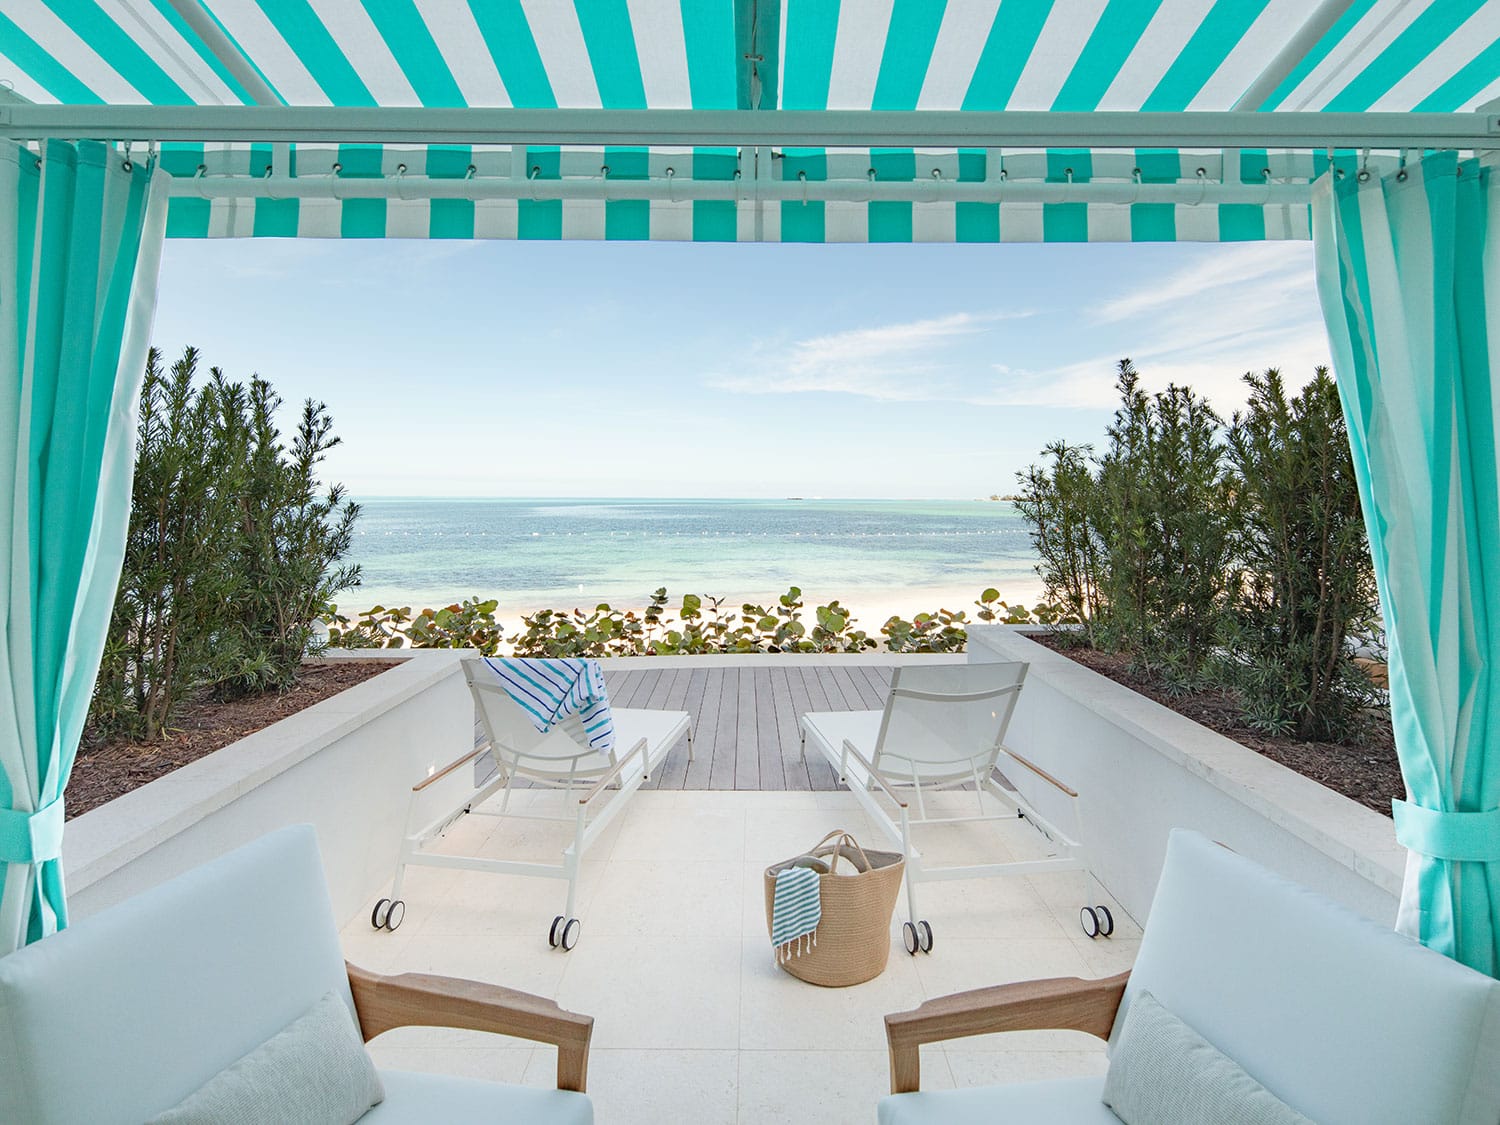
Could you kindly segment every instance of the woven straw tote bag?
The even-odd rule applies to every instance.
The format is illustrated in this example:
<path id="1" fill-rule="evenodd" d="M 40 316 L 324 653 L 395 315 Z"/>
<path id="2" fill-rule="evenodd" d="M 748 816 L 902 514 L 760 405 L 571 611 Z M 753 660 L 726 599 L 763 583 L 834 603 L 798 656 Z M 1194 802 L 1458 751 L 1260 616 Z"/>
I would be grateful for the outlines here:
<path id="1" fill-rule="evenodd" d="M 904 873 L 904 859 L 901 853 L 863 849 L 848 833 L 838 829 L 824 837 L 812 850 L 768 868 L 764 875 L 765 908 L 768 937 L 772 926 L 776 873 L 808 855 L 827 861 L 831 872 L 819 875 L 821 914 L 814 941 L 792 956 L 777 959 L 782 968 L 801 980 L 827 987 L 842 987 L 863 983 L 881 974 L 886 966 L 891 946 L 890 923 Z M 850 870 L 839 871 L 840 863 Z"/>

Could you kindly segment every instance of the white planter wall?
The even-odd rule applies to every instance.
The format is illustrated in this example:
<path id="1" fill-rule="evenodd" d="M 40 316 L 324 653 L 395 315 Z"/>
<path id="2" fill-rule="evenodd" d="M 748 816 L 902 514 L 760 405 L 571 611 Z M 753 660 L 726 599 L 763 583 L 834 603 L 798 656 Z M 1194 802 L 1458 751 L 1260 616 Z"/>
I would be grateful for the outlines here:
<path id="1" fill-rule="evenodd" d="M 159 883 L 285 824 L 312 823 L 316 828 L 336 915 L 343 923 L 391 878 L 413 783 L 473 748 L 473 705 L 455 652 L 405 652 L 406 662 L 79 817 L 67 824 L 62 857 L 72 916 L 83 917 Z M 460 769 L 423 794 L 434 807 L 465 788 L 471 773 Z M 361 654 L 340 659 L 369 658 L 377 654 Z"/>
<path id="2" fill-rule="evenodd" d="M 969 627 L 969 661 L 1022 660 L 1031 664 L 1007 740 L 1009 746 L 1080 791 L 1083 836 L 1101 881 L 1138 922 L 1145 923 L 1172 827 L 1192 827 L 1261 863 L 1384 924 L 1394 924 L 1406 853 L 1395 841 L 1391 820 L 1151 701 L 1004 626 Z M 1006 773 L 1047 817 L 1068 817 L 1055 791 L 1022 769 Z"/>

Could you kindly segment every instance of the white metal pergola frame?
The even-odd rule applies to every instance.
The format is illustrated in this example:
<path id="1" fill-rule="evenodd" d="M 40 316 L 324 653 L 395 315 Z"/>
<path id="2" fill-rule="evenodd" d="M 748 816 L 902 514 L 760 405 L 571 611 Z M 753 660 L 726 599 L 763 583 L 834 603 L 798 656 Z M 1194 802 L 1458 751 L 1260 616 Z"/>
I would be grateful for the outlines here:
<path id="1" fill-rule="evenodd" d="M 0 136 L 24 143 L 50 138 L 120 141 L 148 150 L 162 143 L 270 144 L 272 155 L 266 174 L 175 176 L 171 192 L 208 198 L 593 199 L 807 201 L 821 200 L 942 202 L 1231 203 L 1306 205 L 1311 190 L 1307 180 L 1246 182 L 1238 176 L 1240 150 L 1327 152 L 1402 154 L 1440 148 L 1486 153 L 1500 148 L 1500 116 L 1489 107 L 1476 113 L 1160 112 L 639 110 L 385 107 L 363 108 L 260 106 L 85 106 L 0 103 Z M 978 149 L 1001 155 L 1042 150 L 1173 150 L 1213 154 L 1194 180 L 1167 184 L 1102 178 L 1078 183 L 1009 178 L 1002 160 L 990 160 L 985 181 L 973 182 L 934 176 L 909 180 L 831 179 L 781 178 L 773 174 L 773 160 L 794 149 L 910 149 L 926 153 Z M 408 174 L 378 176 L 288 175 L 290 145 L 460 145 L 511 150 L 510 173 L 456 178 Z M 647 146 L 653 149 L 735 148 L 739 167 L 732 179 L 708 180 L 674 173 L 629 179 L 600 175 L 539 177 L 526 154 L 529 145 L 596 150 L 612 146 Z"/>

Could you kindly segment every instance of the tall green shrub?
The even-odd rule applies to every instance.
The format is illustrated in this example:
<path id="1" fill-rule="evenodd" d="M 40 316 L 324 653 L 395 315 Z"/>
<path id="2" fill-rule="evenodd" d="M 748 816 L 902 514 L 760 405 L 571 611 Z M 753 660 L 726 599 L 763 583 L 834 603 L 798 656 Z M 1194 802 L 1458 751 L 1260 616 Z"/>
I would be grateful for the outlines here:
<path id="1" fill-rule="evenodd" d="M 1049 462 L 1031 466 L 1017 474 L 1020 490 L 1014 503 L 1032 530 L 1032 541 L 1040 560 L 1036 569 L 1043 582 L 1047 601 L 1058 603 L 1068 615 L 1079 618 L 1092 642 L 1092 632 L 1102 613 L 1102 559 L 1104 551 L 1098 528 L 1100 490 L 1089 458 L 1093 447 L 1056 441 L 1042 449 Z"/>
<path id="2" fill-rule="evenodd" d="M 321 492 L 316 468 L 337 441 L 324 405 L 307 402 L 289 449 L 283 445 L 273 417 L 281 401 L 263 379 L 233 383 L 216 368 L 199 384 L 197 350 L 190 348 L 167 370 L 157 349 L 150 350 L 140 406 L 136 469 L 124 565 L 90 717 L 98 729 L 148 738 L 160 735 L 187 694 L 206 685 L 223 697 L 290 685 L 309 641 L 312 625 L 337 592 L 358 583 L 358 568 L 342 566 L 358 511 L 338 485 Z"/>
<path id="3" fill-rule="evenodd" d="M 1106 634 L 1113 646 L 1129 652 L 1136 663 L 1178 685 L 1192 688 L 1209 678 L 1227 587 L 1227 570 L 1233 545 L 1234 489 L 1226 464 L 1222 421 L 1204 399 L 1189 388 L 1174 385 L 1151 397 L 1141 390 L 1137 373 L 1127 358 L 1117 369 L 1121 403 L 1108 430 L 1110 445 L 1100 461 L 1098 477 L 1100 496 L 1095 525 L 1106 554 L 1102 580 Z"/>
<path id="4" fill-rule="evenodd" d="M 1305 739 L 1336 737 L 1347 732 L 1371 697 L 1371 683 L 1354 664 L 1347 642 L 1352 630 L 1375 618 L 1377 607 L 1375 581 L 1347 433 L 1335 382 L 1324 367 L 1298 394 L 1289 397 L 1279 370 L 1244 376 L 1250 392 L 1246 410 L 1235 415 L 1228 436 L 1229 457 L 1237 475 L 1242 521 L 1234 575 L 1235 595 L 1226 621 L 1225 640 L 1249 721 L 1260 729 Z"/>

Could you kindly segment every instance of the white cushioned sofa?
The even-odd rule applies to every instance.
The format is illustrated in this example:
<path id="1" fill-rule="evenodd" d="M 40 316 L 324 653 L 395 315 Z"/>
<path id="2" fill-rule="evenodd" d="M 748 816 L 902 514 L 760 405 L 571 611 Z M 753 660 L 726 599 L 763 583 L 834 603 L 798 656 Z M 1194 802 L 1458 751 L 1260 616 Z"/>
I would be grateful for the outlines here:
<path id="1" fill-rule="evenodd" d="M 539 1089 L 433 1075 L 381 1071 L 385 1097 L 359 1120 L 370 1124 L 522 1121 L 550 1125 L 591 1125 L 591 1100 L 583 1093 L 592 1018 L 563 1011 L 552 1001 L 488 984 L 425 975 L 379 976 L 344 963 L 313 830 L 305 825 L 283 829 L 0 960 L 0 1121 L 38 1125 L 135 1125 L 172 1107 L 297 1019 L 333 990 L 346 1002 L 365 1039 L 405 1024 L 475 1028 L 557 1045 L 559 1089 Z"/>
<path id="2" fill-rule="evenodd" d="M 1063 979 L 1017 983 L 935 999 L 912 1011 L 886 1016 L 894 1093 L 879 1103 L 879 1125 L 975 1125 L 1002 1121 L 1120 1125 L 1103 1100 L 1105 1078 L 1089 1077 L 950 1091 L 919 1092 L 919 1047 L 959 1037 L 1027 1029 L 1069 1028 L 1106 1038 L 1114 1051 L 1133 998 L 1146 992 L 1291 1109 L 1323 1125 L 1496 1125 L 1500 1120 L 1500 983 L 1278 876 L 1193 832 L 1174 831 L 1136 964 L 1130 973 L 1099 981 Z M 1211 1120 L 1240 1120 L 1226 1111 Z"/>

